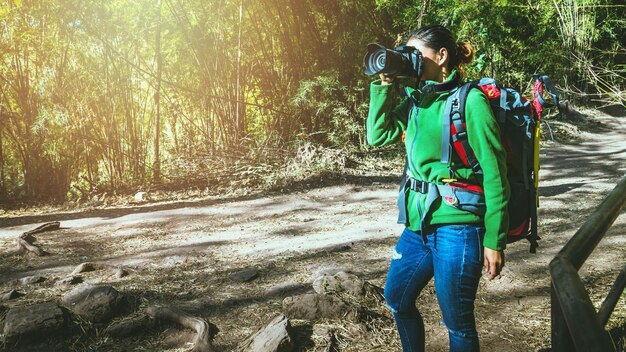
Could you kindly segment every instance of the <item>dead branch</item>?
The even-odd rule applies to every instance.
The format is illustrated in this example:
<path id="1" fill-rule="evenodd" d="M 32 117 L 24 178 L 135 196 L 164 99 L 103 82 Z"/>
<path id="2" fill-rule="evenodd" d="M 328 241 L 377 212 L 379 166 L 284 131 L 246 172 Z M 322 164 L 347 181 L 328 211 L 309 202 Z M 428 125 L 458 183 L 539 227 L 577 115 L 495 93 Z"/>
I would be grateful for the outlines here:
<path id="1" fill-rule="evenodd" d="M 40 233 L 59 229 L 60 227 L 60 222 L 56 221 L 57 222 L 52 222 L 46 223 L 32 230 L 25 232 L 21 235 L 20 234 L 20 238 L 26 240 L 31 243 L 35 241 L 33 241 L 28 240 L 34 235 Z"/>
<path id="2" fill-rule="evenodd" d="M 209 340 L 210 338 L 210 325 L 205 320 L 191 316 L 179 310 L 165 307 L 149 307 L 146 311 L 148 315 L 156 319 L 160 319 L 174 322 L 184 327 L 195 331 L 196 335 L 191 342 L 194 346 L 192 351 L 197 352 L 211 352 L 213 349 Z"/>
<path id="3" fill-rule="evenodd" d="M 42 256 L 48 254 L 38 246 L 33 243 L 37 240 L 34 236 L 36 234 L 48 231 L 56 230 L 60 228 L 60 222 L 57 221 L 44 224 L 32 230 L 25 232 L 21 235 L 19 237 L 17 241 L 18 244 L 17 253 L 21 253 L 28 252 L 33 253 L 38 256 Z"/>
<path id="4" fill-rule="evenodd" d="M 30 243 L 26 240 L 20 238 L 19 240 L 18 238 L 18 253 L 30 252 L 33 253 L 38 256 L 42 256 L 46 254 L 46 252 L 36 245 Z"/>

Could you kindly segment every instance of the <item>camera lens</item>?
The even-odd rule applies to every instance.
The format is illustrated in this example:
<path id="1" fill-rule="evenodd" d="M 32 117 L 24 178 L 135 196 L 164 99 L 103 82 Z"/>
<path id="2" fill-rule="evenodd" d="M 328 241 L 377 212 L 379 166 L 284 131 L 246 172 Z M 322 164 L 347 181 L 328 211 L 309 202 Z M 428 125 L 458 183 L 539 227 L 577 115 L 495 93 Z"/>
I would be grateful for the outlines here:
<path id="1" fill-rule="evenodd" d="M 388 50 L 384 47 L 377 44 L 373 43 L 368 45 L 367 52 L 364 59 L 365 69 L 365 73 L 370 76 L 375 75 L 384 71 L 388 63 L 387 54 Z"/>
<path id="2" fill-rule="evenodd" d="M 419 79 L 421 72 L 421 55 L 418 50 L 412 47 L 401 46 L 394 50 L 387 49 L 383 46 L 376 43 L 372 43 L 367 46 L 367 52 L 364 58 L 365 74 L 369 76 L 373 76 L 378 74 L 383 73 L 389 76 L 400 77 L 414 77 Z"/>
<path id="3" fill-rule="evenodd" d="M 368 64 L 371 70 L 374 72 L 382 71 L 385 67 L 386 59 L 386 55 L 385 50 L 379 50 L 371 55 L 369 58 L 369 62 Z"/>

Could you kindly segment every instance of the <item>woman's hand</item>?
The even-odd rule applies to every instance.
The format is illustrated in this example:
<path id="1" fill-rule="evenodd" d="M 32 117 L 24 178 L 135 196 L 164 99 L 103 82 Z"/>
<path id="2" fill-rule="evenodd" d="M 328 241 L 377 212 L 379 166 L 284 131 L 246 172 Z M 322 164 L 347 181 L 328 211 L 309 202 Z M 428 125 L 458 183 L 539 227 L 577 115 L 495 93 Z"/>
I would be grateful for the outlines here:
<path id="1" fill-rule="evenodd" d="M 382 83 L 380 84 L 385 85 L 392 84 L 393 80 L 393 77 L 386 76 L 384 73 L 383 73 L 379 74 Z"/>
<path id="2" fill-rule="evenodd" d="M 499 251 L 484 247 L 484 268 L 489 280 L 495 279 L 494 278 L 499 275 L 505 263 L 505 257 L 503 251 Z"/>

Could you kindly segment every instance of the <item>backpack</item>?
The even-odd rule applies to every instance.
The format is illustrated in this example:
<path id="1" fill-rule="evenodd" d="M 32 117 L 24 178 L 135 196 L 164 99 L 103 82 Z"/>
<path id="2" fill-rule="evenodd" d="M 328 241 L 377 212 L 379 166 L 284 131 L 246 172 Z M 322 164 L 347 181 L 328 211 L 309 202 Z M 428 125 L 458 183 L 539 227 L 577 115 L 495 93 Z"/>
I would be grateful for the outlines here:
<path id="1" fill-rule="evenodd" d="M 501 139 L 507 154 L 507 176 L 510 186 L 510 197 L 508 206 L 509 228 L 507 235 L 507 244 L 527 238 L 530 243 L 530 252 L 535 254 L 539 238 L 537 230 L 539 152 L 539 134 L 543 108 L 546 104 L 543 93 L 545 87 L 557 108 L 559 95 L 548 76 L 534 75 L 533 93 L 534 99 L 533 104 L 514 89 L 500 87 L 493 78 L 487 78 L 467 83 L 453 91 L 447 99 L 444 111 L 442 134 L 441 163 L 449 165 L 453 150 L 465 166 L 473 170 L 477 178 L 471 182 L 462 182 L 451 180 L 442 185 L 423 182 L 406 175 L 407 171 L 406 167 L 400 194 L 402 199 L 406 187 L 426 194 L 426 213 L 434 201 L 440 197 L 442 201 L 453 207 L 482 216 L 486 213 L 482 185 L 482 169 L 469 144 L 465 123 L 465 105 L 470 89 L 475 88 L 480 89 L 487 97 L 495 117 L 500 127 Z"/>

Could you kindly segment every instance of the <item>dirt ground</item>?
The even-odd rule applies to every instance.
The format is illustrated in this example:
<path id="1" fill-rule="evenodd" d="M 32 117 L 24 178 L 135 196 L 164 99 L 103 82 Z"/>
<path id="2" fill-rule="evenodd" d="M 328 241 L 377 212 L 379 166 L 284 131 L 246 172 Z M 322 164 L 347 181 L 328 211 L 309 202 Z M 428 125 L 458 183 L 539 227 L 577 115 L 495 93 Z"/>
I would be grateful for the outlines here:
<path id="1" fill-rule="evenodd" d="M 129 269 L 130 275 L 119 279 L 103 270 L 84 274 L 85 282 L 110 284 L 135 298 L 139 308 L 156 304 L 179 307 L 218 326 L 220 331 L 213 342 L 218 351 L 231 351 L 244 339 L 281 312 L 282 298 L 312 291 L 311 282 L 315 274 L 328 269 L 345 269 L 379 287 L 383 287 L 392 249 L 402 229 L 395 223 L 397 182 L 382 182 L 363 176 L 358 183 L 320 187 L 288 194 L 261 195 L 236 199 L 203 200 L 163 204 L 145 204 L 130 207 L 0 218 L 0 293 L 17 287 L 27 296 L 3 305 L 10 307 L 48 300 L 58 301 L 67 290 L 54 286 L 55 278 L 65 278 L 80 262 L 93 261 Z M 623 119 L 593 112 L 586 117 L 584 127 L 555 122 L 552 127 L 560 138 L 543 144 L 540 195 L 539 233 L 542 239 L 537 254 L 529 254 L 527 242 L 511 244 L 506 252 L 506 266 L 501 276 L 493 281 L 481 280 L 476 309 L 482 351 L 547 351 L 550 347 L 550 279 L 548 263 L 575 232 L 626 172 L 626 140 Z M 325 351 L 328 342 L 316 333 L 319 326 L 331 327 L 336 334 L 335 349 L 343 351 L 400 351 L 393 320 L 380 300 L 367 300 L 368 319 L 360 321 L 328 320 L 319 322 L 295 321 L 298 351 Z M 580 271 L 592 300 L 599 307 L 626 258 L 626 214 L 622 214 Z M 187 347 L 176 342 L 177 329 L 148 331 L 139 336 L 125 339 L 111 339 L 88 326 L 83 326 L 85 332 L 59 342 L 58 350 L 79 351 L 184 351 Z M 448 351 L 447 332 L 443 326 L 431 282 L 416 304 L 425 318 L 428 351 Z M 51 255 L 40 257 L 11 255 L 17 236 L 45 222 L 59 220 L 63 229 L 37 235 L 38 243 Z M 607 328 L 620 335 L 626 325 L 626 302 L 622 296 Z M 235 282 L 228 275 L 249 267 L 257 268 L 260 276 L 251 282 Z M 16 279 L 35 274 L 49 277 L 42 285 L 17 286 Z M 569 133 L 566 144 L 558 141 Z"/>

